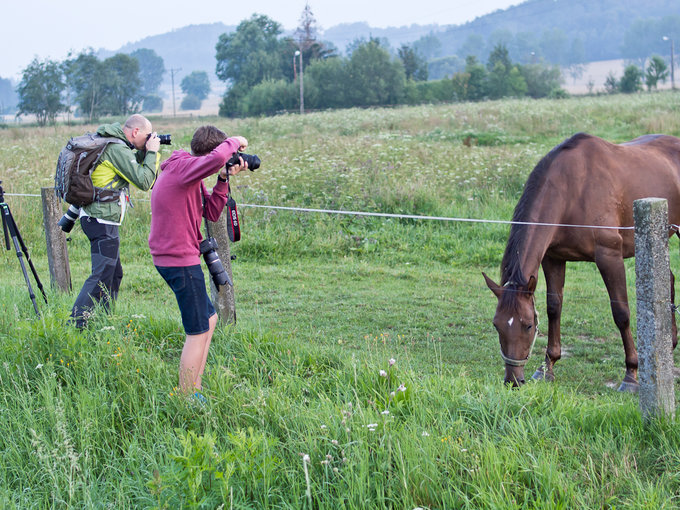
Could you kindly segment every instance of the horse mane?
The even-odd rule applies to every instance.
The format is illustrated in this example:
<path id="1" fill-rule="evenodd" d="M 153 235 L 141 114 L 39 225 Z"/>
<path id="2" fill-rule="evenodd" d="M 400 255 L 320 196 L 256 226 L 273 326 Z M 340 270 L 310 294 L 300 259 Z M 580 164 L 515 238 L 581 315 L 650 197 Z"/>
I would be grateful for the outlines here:
<path id="1" fill-rule="evenodd" d="M 512 222 L 529 222 L 529 215 L 533 208 L 534 202 L 539 190 L 543 186 L 549 170 L 553 162 L 562 152 L 574 149 L 584 140 L 593 138 L 591 134 L 577 133 L 552 149 L 549 153 L 542 158 L 529 175 L 522 194 L 514 210 Z M 522 270 L 519 255 L 523 251 L 529 225 L 513 223 L 501 264 L 501 285 L 515 290 L 526 288 L 528 281 Z M 503 296 L 510 300 L 514 301 L 515 292 L 504 292 Z"/>

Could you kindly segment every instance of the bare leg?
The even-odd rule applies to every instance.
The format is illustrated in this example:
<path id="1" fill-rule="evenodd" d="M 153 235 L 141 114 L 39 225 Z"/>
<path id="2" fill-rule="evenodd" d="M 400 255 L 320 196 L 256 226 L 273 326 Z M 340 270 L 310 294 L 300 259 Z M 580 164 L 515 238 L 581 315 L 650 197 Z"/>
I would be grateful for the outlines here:
<path id="1" fill-rule="evenodd" d="M 208 350 L 217 320 L 216 314 L 209 319 L 209 330 L 203 333 L 195 335 L 187 335 L 180 359 L 179 376 L 179 386 L 183 393 L 189 395 L 201 388 L 202 375 L 206 363 Z"/>
<path id="2" fill-rule="evenodd" d="M 205 342 L 203 352 L 202 359 L 197 376 L 194 381 L 194 385 L 198 390 L 202 390 L 202 376 L 204 372 L 207 361 L 208 354 L 211 343 L 211 340 L 216 326 L 217 320 L 217 314 L 213 314 L 209 320 L 209 324 L 210 328 L 208 332 L 208 336 Z"/>

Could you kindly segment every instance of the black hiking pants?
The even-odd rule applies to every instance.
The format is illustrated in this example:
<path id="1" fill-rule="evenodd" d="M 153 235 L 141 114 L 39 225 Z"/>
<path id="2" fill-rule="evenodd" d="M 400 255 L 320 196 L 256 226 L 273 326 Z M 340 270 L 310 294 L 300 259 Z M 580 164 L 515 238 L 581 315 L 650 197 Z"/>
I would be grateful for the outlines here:
<path id="1" fill-rule="evenodd" d="M 99 223 L 94 217 L 81 217 L 81 223 L 82 229 L 90 241 L 91 247 L 91 262 L 92 268 L 91 273 L 85 282 L 74 304 L 71 314 L 76 326 L 80 329 L 84 328 L 94 307 L 99 303 L 108 313 L 111 301 L 115 301 L 123 275 L 122 265 L 120 261 L 119 246 L 119 226 Z"/>

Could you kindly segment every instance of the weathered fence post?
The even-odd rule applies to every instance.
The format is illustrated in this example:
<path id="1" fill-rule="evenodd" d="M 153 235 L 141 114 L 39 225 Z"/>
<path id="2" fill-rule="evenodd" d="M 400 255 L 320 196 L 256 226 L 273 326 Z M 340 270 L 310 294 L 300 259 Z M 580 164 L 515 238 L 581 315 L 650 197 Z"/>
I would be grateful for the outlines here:
<path id="1" fill-rule="evenodd" d="M 639 364 L 639 391 L 640 407 L 643 417 L 647 418 L 658 415 L 663 415 L 674 418 L 675 414 L 675 400 L 673 370 L 672 339 L 672 315 L 670 296 L 670 268 L 668 248 L 668 207 L 666 199 L 649 198 L 634 201 L 636 286 L 637 308 L 637 344 Z"/>
<path id="2" fill-rule="evenodd" d="M 211 278 L 210 280 L 212 301 L 220 319 L 227 323 L 236 323 L 235 295 L 233 287 L 226 285 L 220 287 L 219 292 Z M 233 281 L 231 265 L 230 246 L 230 241 L 228 236 L 226 220 L 226 214 L 222 214 L 220 218 L 217 222 L 209 222 L 211 235 L 216 239 L 218 246 L 217 252 L 231 280 Z"/>
<path id="3" fill-rule="evenodd" d="M 61 290 L 68 292 L 72 288 L 67 246 L 65 234 L 58 225 L 63 213 L 54 191 L 53 187 L 43 187 L 41 190 L 43 213 L 44 228 L 45 232 L 48 262 L 52 286 L 55 286 Z"/>

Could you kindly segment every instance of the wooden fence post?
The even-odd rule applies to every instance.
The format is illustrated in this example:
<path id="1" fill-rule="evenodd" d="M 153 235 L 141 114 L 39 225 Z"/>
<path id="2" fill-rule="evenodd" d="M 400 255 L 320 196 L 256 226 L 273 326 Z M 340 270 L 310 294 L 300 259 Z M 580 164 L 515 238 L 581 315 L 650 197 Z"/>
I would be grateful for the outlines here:
<path id="1" fill-rule="evenodd" d="M 44 228 L 45 232 L 48 262 L 52 286 L 55 286 L 62 291 L 69 292 L 72 287 L 69 260 L 65 234 L 58 225 L 63 213 L 54 191 L 53 187 L 43 187 L 41 190 L 43 213 Z"/>
<path id="2" fill-rule="evenodd" d="M 235 297 L 234 288 L 228 284 L 223 286 L 218 290 L 210 277 L 211 295 L 212 301 L 220 319 L 227 323 L 236 323 Z M 231 280 L 233 281 L 233 276 L 231 267 L 230 242 L 227 231 L 226 214 L 222 214 L 217 222 L 209 222 L 211 234 L 216 239 L 218 246 L 217 252 L 221 261 Z"/>
<path id="3" fill-rule="evenodd" d="M 670 296 L 670 268 L 668 246 L 668 207 L 666 199 L 649 198 L 634 201 L 636 286 L 637 308 L 637 344 L 639 364 L 639 395 L 641 412 L 644 418 L 662 415 L 675 418 L 675 399 L 673 369 L 672 338 L 672 315 Z"/>

